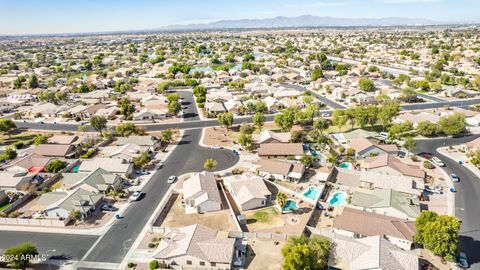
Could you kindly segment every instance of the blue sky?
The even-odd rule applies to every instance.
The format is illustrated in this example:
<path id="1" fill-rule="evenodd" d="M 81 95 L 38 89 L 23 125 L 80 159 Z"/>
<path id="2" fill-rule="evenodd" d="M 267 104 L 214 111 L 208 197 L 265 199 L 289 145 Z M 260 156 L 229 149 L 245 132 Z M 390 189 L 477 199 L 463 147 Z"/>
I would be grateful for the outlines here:
<path id="1" fill-rule="evenodd" d="M 224 0 L 86 0 L 0 0 L 0 34 L 27 34 L 84 32 L 150 29 L 173 24 L 203 23 L 225 19 L 268 18 L 278 16 L 288 16 L 311 15 L 354 18 L 406 17 L 411 18 L 424 18 L 443 21 L 460 22 L 480 21 L 480 0 L 474 0 L 240 0 L 234 1 Z"/>

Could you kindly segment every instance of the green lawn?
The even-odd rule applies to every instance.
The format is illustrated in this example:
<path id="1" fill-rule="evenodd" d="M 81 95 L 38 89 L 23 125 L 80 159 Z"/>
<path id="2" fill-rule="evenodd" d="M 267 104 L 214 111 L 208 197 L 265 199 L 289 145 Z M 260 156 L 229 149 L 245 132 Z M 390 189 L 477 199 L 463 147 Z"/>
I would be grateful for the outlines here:
<path id="1" fill-rule="evenodd" d="M 22 132 L 22 133 L 9 136 L 5 134 L 1 135 L 0 138 L 0 145 L 5 146 L 13 145 L 16 142 L 22 141 L 23 142 L 27 142 L 31 140 L 35 137 L 36 134 L 31 132 Z"/>
<path id="2" fill-rule="evenodd" d="M 249 218 L 255 219 L 256 222 L 266 223 L 270 222 L 273 218 L 274 217 L 279 215 L 278 211 L 276 209 L 272 208 L 264 210 L 261 210 L 256 212 L 251 214 L 252 215 L 248 215 L 248 219 Z"/>
<path id="3" fill-rule="evenodd" d="M 12 203 L 10 203 L 8 199 L 6 199 L 0 203 L 0 212 L 4 210 L 9 207 Z"/>

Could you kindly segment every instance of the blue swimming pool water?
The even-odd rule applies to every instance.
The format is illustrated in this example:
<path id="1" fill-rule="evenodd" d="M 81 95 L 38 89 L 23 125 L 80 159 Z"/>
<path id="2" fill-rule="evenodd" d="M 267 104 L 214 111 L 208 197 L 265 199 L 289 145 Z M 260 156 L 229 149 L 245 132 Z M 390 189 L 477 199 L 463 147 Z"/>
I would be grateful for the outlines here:
<path id="1" fill-rule="evenodd" d="M 74 166 L 71 170 L 71 172 L 77 173 L 80 167 L 80 165 L 78 165 Z"/>
<path id="2" fill-rule="evenodd" d="M 335 192 L 332 196 L 332 197 L 329 202 L 329 204 L 333 206 L 337 206 L 345 204 L 347 200 L 348 194 L 347 194 L 344 192 Z"/>
<path id="3" fill-rule="evenodd" d="M 313 187 L 309 187 L 307 191 L 303 193 L 304 196 L 309 198 L 313 200 L 317 199 L 319 191 L 317 188 Z"/>
<path id="4" fill-rule="evenodd" d="M 339 164 L 339 167 L 345 169 L 351 169 L 351 164 L 346 162 L 342 162 L 344 163 Z"/>
<path id="5" fill-rule="evenodd" d="M 296 210 L 298 208 L 297 203 L 293 200 L 287 200 L 287 203 L 284 205 L 283 210 L 285 212 L 289 212 L 293 210 Z"/>

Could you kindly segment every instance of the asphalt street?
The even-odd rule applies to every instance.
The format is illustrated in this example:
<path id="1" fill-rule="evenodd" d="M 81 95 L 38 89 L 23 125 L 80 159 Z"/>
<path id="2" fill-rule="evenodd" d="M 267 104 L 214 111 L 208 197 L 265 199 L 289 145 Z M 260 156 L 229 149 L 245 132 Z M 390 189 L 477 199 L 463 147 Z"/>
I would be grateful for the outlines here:
<path id="1" fill-rule="evenodd" d="M 473 140 L 480 135 L 470 135 L 465 137 L 455 138 L 445 138 L 422 140 L 416 140 L 416 153 L 429 153 L 440 158 L 445 164 L 444 170 L 449 174 L 454 173 L 460 178 L 460 182 L 454 184 L 456 189 L 455 200 L 455 214 L 462 222 L 460 233 L 460 244 L 459 248 L 467 254 L 469 261 L 472 265 L 472 269 L 480 269 L 480 183 L 480 179 L 468 169 L 461 165 L 456 161 L 448 158 L 438 153 L 436 149 L 443 146 L 458 145 Z"/>
<path id="2" fill-rule="evenodd" d="M 41 251 L 52 249 L 58 250 L 52 255 L 67 259 L 94 262 L 101 262 L 120 263 L 145 225 L 159 203 L 162 199 L 169 187 L 167 180 L 170 175 L 181 175 L 185 173 L 203 171 L 203 164 L 206 159 L 211 158 L 215 159 L 218 163 L 216 171 L 227 169 L 237 163 L 239 159 L 230 149 L 213 149 L 202 147 L 198 144 L 202 133 L 202 129 L 186 130 L 180 142 L 164 163 L 163 167 L 154 173 L 152 177 L 143 190 L 143 195 L 140 201 L 131 203 L 124 213 L 122 219 L 115 221 L 108 231 L 99 238 L 95 236 L 73 235 L 44 233 L 0 231 L 0 248 L 4 249 L 16 244 L 28 241 L 35 243 Z M 192 105 L 193 99 L 191 93 L 179 92 L 184 99 L 188 116 L 184 121 L 192 121 L 199 120 L 196 108 Z"/>

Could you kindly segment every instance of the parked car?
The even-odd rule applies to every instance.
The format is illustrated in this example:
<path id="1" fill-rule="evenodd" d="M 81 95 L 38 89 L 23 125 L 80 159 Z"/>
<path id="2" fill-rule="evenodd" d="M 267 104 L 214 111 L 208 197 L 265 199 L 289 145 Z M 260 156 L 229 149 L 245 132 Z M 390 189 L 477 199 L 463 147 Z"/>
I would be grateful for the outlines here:
<path id="1" fill-rule="evenodd" d="M 459 178 L 456 174 L 452 173 L 451 172 L 450 177 L 453 182 L 458 182 L 461 180 Z"/>
<path id="2" fill-rule="evenodd" d="M 137 201 L 139 200 L 142 194 L 140 191 L 136 191 L 128 198 L 128 202 L 132 202 Z"/>
<path id="3" fill-rule="evenodd" d="M 118 209 L 112 205 L 107 203 L 108 204 L 104 204 L 101 206 L 101 210 L 106 211 L 117 211 Z"/>
<path id="4" fill-rule="evenodd" d="M 177 177 L 175 176 L 170 176 L 167 181 L 168 184 L 173 184 L 177 179 Z"/>
<path id="5" fill-rule="evenodd" d="M 389 137 L 389 133 L 387 132 L 380 132 L 380 136 L 383 138 L 387 139 Z"/>
<path id="6" fill-rule="evenodd" d="M 436 194 L 442 194 L 442 188 L 437 186 L 437 187 L 434 188 L 429 186 L 425 186 L 425 191 Z"/>
<path id="7" fill-rule="evenodd" d="M 433 156 L 431 159 L 432 162 L 436 165 L 440 167 L 444 167 L 446 165 L 437 157 Z"/>
<path id="8" fill-rule="evenodd" d="M 219 145 L 215 145 L 211 146 L 211 149 L 222 149 L 223 147 Z"/>
<path id="9" fill-rule="evenodd" d="M 459 255 L 457 257 L 457 265 L 462 268 L 468 268 L 469 266 L 468 260 L 466 254 L 463 252 L 459 252 Z"/>

